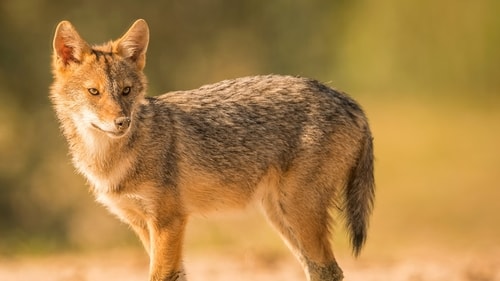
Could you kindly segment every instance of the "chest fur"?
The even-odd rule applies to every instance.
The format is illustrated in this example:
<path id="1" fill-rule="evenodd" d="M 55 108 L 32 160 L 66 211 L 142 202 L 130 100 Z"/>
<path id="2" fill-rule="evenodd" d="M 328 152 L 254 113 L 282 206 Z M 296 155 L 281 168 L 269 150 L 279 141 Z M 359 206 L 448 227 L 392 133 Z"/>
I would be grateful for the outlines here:
<path id="1" fill-rule="evenodd" d="M 109 211 L 117 216 L 123 221 L 130 224 L 134 224 L 146 222 L 149 218 L 154 217 L 158 210 L 158 200 L 157 189 L 151 187 L 147 185 L 139 185 L 130 190 L 125 190 L 118 192 L 96 192 L 96 200 L 100 203 L 107 207 Z"/>

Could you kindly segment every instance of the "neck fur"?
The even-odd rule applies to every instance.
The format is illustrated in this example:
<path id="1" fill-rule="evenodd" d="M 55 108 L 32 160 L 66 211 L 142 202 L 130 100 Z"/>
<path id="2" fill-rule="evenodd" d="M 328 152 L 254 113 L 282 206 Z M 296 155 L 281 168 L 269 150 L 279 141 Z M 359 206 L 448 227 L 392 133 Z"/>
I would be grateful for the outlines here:
<path id="1" fill-rule="evenodd" d="M 63 126 L 64 133 L 69 143 L 74 165 L 80 173 L 84 175 L 97 193 L 110 192 L 119 190 L 122 182 L 129 173 L 134 163 L 135 155 L 129 153 L 127 147 L 129 143 L 132 127 L 127 135 L 120 138 L 113 138 L 104 133 L 91 128 L 82 128 L 70 121 L 69 126 Z"/>

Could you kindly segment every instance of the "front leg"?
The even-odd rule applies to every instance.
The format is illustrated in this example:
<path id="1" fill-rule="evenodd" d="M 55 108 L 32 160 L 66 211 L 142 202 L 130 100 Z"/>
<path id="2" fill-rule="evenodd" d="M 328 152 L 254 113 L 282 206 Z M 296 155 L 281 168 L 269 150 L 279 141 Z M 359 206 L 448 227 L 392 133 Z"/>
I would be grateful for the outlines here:
<path id="1" fill-rule="evenodd" d="M 149 256 L 151 256 L 151 249 L 150 236 L 148 228 L 145 221 L 138 221 L 133 223 L 129 223 L 129 224 L 137 235 L 142 243 L 144 248 Z"/>
<path id="2" fill-rule="evenodd" d="M 182 246 L 184 233 L 187 220 L 185 216 L 179 215 L 173 215 L 166 218 L 161 218 L 158 220 L 152 220 L 148 222 L 150 246 L 150 281 L 185 281 L 186 279 L 182 261 Z"/>

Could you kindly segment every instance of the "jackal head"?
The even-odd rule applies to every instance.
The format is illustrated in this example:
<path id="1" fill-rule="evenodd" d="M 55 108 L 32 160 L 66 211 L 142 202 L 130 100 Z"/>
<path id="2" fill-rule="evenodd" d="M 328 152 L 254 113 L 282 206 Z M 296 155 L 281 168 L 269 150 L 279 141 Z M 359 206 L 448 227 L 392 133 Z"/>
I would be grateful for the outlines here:
<path id="1" fill-rule="evenodd" d="M 54 79 L 51 90 L 51 98 L 64 129 L 66 122 L 71 122 L 78 133 L 85 134 L 102 134 L 112 138 L 117 138 L 125 136 L 134 122 L 134 112 L 145 95 L 146 85 L 146 79 L 143 73 L 149 36 L 149 30 L 147 24 L 144 20 L 137 20 L 123 36 L 117 40 L 98 46 L 92 46 L 82 39 L 70 22 L 66 21 L 60 22 L 56 29 L 53 44 L 53 60 L 52 64 Z"/>

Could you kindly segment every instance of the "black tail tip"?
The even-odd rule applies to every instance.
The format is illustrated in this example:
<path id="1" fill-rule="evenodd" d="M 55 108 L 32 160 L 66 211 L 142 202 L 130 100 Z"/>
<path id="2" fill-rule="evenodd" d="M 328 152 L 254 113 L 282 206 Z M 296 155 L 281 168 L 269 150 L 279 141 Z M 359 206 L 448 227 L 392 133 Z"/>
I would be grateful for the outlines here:
<path id="1" fill-rule="evenodd" d="M 364 245 L 366 240 L 366 233 L 362 232 L 363 233 L 358 233 L 354 235 L 353 236 L 351 240 L 351 241 L 353 256 L 357 258 L 359 256 Z"/>

